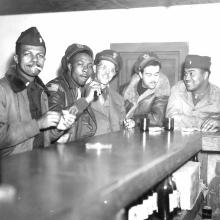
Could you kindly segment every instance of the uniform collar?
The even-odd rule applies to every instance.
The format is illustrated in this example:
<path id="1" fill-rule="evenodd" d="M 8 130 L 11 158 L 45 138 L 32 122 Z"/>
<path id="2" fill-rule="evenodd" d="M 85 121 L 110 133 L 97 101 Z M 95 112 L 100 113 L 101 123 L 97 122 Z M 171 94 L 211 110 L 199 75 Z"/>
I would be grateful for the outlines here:
<path id="1" fill-rule="evenodd" d="M 137 91 L 139 96 L 143 94 L 144 92 L 148 90 L 148 88 L 144 88 L 142 84 L 143 82 L 141 79 L 138 83 L 137 87 Z"/>
<path id="2" fill-rule="evenodd" d="M 211 104 L 213 100 L 213 90 L 211 85 L 210 82 L 206 92 L 206 95 L 202 97 L 199 101 L 199 102 L 194 105 L 193 102 L 193 97 L 192 92 L 188 91 L 187 90 L 183 81 L 185 92 L 185 97 L 187 101 L 191 103 L 191 105 L 199 107 L 202 107 L 200 106 Z"/>
<path id="3" fill-rule="evenodd" d="M 76 87 L 78 87 L 76 88 L 82 87 L 76 83 L 72 78 L 73 77 L 69 76 L 68 72 L 65 72 L 64 71 L 63 76 L 65 80 L 68 85 L 69 88 L 72 89 Z"/>
<path id="4" fill-rule="evenodd" d="M 10 85 L 13 91 L 16 93 L 23 91 L 27 86 L 25 85 L 28 85 L 28 80 L 24 78 L 24 77 L 20 75 L 16 69 L 16 66 L 12 66 L 8 72 L 6 73 L 6 77 L 9 82 Z"/>
<path id="5" fill-rule="evenodd" d="M 8 72 L 6 73 L 6 77 L 9 82 L 10 85 L 13 91 L 16 93 L 20 92 L 27 88 L 27 87 L 30 83 L 27 79 L 20 74 L 19 73 L 16 68 L 16 66 L 12 66 Z M 37 76 L 36 78 L 35 76 L 34 82 L 40 86 L 46 93 L 48 95 L 49 95 L 49 91 L 48 90 L 40 78 Z"/>

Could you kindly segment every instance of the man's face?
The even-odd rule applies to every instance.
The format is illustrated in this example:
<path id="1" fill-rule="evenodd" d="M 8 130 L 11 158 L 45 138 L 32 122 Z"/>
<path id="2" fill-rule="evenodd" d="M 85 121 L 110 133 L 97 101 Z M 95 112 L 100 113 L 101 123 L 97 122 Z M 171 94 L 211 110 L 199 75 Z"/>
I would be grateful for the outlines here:
<path id="1" fill-rule="evenodd" d="M 96 69 L 96 75 L 99 82 L 104 85 L 108 85 L 109 83 L 116 74 L 115 65 L 115 64 L 109 61 L 106 60 L 102 60 L 97 64 Z"/>
<path id="2" fill-rule="evenodd" d="M 184 71 L 183 79 L 187 90 L 190 91 L 195 91 L 202 87 L 205 82 L 205 75 L 203 70 L 196 68 L 185 68 Z"/>
<path id="3" fill-rule="evenodd" d="M 86 82 L 93 72 L 93 61 L 92 57 L 85 53 L 78 53 L 73 57 L 70 65 L 68 66 L 71 72 L 71 76 L 78 85 L 83 86 L 84 86 Z"/>
<path id="4" fill-rule="evenodd" d="M 19 51 L 18 50 L 18 54 L 15 55 L 14 59 L 18 66 L 21 71 L 26 75 L 30 77 L 35 77 L 39 75 L 43 68 L 45 60 L 45 54 L 46 52 L 44 47 L 42 46 L 23 45 L 21 45 Z"/>
<path id="5" fill-rule="evenodd" d="M 160 70 L 160 67 L 158 66 L 151 66 L 153 65 L 145 67 L 143 73 L 139 73 L 142 75 L 142 86 L 145 88 L 150 89 L 154 89 L 156 86 L 159 80 L 160 72 L 159 74 Z"/>

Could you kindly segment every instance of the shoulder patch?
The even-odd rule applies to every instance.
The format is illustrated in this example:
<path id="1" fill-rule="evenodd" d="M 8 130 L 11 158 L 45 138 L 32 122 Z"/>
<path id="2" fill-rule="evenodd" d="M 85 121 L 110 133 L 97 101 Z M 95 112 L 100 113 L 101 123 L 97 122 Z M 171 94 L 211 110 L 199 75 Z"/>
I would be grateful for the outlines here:
<path id="1" fill-rule="evenodd" d="M 52 83 L 51 83 L 47 85 L 48 90 L 52 92 L 57 92 L 59 87 L 59 85 Z"/>

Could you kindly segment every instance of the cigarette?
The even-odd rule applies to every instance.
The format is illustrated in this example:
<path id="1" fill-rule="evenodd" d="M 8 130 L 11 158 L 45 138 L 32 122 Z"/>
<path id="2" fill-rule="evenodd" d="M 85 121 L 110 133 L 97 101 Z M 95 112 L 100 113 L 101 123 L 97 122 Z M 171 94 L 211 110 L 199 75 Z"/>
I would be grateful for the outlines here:
<path id="1" fill-rule="evenodd" d="M 41 71 L 42 71 L 42 68 L 37 66 L 34 68 L 36 68 Z"/>

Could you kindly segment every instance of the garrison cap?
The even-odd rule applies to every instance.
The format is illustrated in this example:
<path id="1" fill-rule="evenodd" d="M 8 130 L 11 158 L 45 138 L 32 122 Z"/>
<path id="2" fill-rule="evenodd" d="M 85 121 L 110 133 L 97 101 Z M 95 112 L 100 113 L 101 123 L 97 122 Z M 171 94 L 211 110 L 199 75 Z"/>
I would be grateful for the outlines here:
<path id="1" fill-rule="evenodd" d="M 28 29 L 21 33 L 19 37 L 16 42 L 16 46 L 19 45 L 29 45 L 38 46 L 42 46 L 46 49 L 45 43 L 42 37 L 36 27 L 32 27 Z"/>
<path id="2" fill-rule="evenodd" d="M 153 52 L 146 52 L 142 54 L 137 58 L 137 59 L 134 65 L 134 72 L 137 73 L 140 71 L 143 71 L 144 68 L 153 61 L 157 61 L 159 64 L 161 68 L 161 62 L 157 55 Z"/>
<path id="3" fill-rule="evenodd" d="M 106 60 L 111 62 L 115 64 L 116 73 L 119 73 L 121 71 L 122 65 L 122 59 L 120 55 L 121 54 L 113 50 L 104 50 L 96 54 L 95 60 L 94 62 L 96 66 L 101 60 Z"/>
<path id="4" fill-rule="evenodd" d="M 197 68 L 206 70 L 210 70 L 211 64 L 211 58 L 207 56 L 191 55 L 187 55 L 185 59 L 184 69 L 185 68 Z"/>

